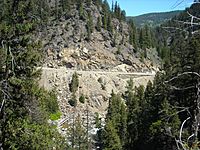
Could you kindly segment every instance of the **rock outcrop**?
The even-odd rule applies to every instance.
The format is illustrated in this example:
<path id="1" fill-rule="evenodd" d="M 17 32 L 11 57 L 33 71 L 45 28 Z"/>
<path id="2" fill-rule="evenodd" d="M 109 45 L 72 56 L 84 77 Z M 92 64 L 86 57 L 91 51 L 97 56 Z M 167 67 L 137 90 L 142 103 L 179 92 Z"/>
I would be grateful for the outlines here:
<path id="1" fill-rule="evenodd" d="M 87 35 L 87 19 L 80 18 L 79 13 L 75 5 L 69 14 L 64 15 L 58 20 L 53 20 L 47 23 L 47 25 L 41 29 L 35 34 L 34 39 L 36 41 L 41 41 L 46 57 L 43 64 L 41 80 L 39 84 L 49 90 L 55 89 L 57 91 L 59 106 L 62 113 L 62 117 L 61 122 L 70 121 L 74 112 L 75 112 L 85 118 L 85 110 L 90 111 L 90 117 L 94 117 L 94 113 L 97 112 L 104 118 L 107 110 L 109 98 L 112 90 L 116 93 L 125 93 L 127 82 L 130 78 L 133 78 L 135 86 L 142 85 L 146 85 L 149 80 L 153 80 L 154 76 L 141 76 L 130 74 L 132 72 L 140 72 L 147 73 L 152 71 L 156 72 L 159 67 L 159 59 L 156 50 L 152 48 L 150 49 L 146 49 L 147 53 L 147 58 L 142 57 L 143 49 L 138 49 L 136 53 L 135 47 L 129 44 L 129 27 L 127 23 L 114 18 L 111 20 L 114 27 L 113 32 L 108 31 L 101 27 L 100 31 L 96 29 L 98 17 L 102 18 L 102 8 L 97 8 L 93 3 L 89 8 L 84 5 L 84 15 L 91 11 L 93 24 L 93 30 L 89 41 Z M 72 94 L 69 89 L 69 84 L 71 81 L 72 75 L 75 71 L 78 73 L 79 79 L 79 85 L 78 90 L 75 94 L 78 103 L 76 109 L 69 104 Z M 85 103 L 81 104 L 78 99 L 83 94 L 85 98 Z"/>

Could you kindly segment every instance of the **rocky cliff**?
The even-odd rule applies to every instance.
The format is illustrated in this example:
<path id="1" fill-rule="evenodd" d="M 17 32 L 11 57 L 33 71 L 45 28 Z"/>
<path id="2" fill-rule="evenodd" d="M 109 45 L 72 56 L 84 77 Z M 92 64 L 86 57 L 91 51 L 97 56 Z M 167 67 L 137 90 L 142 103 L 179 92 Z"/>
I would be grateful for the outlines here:
<path id="1" fill-rule="evenodd" d="M 135 86 L 142 85 L 146 85 L 149 80 L 153 80 L 154 74 L 159 68 L 159 59 L 156 50 L 152 48 L 147 48 L 147 58 L 142 57 L 143 49 L 138 49 L 136 53 L 136 48 L 129 44 L 129 25 L 124 21 L 120 21 L 116 18 L 112 18 L 113 29 L 112 32 L 105 29 L 101 26 L 100 30 L 97 30 L 98 18 L 104 18 L 102 7 L 98 7 L 92 3 L 88 8 L 84 2 L 83 11 L 85 18 L 81 18 L 76 5 L 73 6 L 70 12 L 62 16 L 57 20 L 52 19 L 44 26 L 38 29 L 33 40 L 41 41 L 46 57 L 43 64 L 41 80 L 39 84 L 49 90 L 54 89 L 57 91 L 60 109 L 62 112 L 62 117 L 61 122 L 67 118 L 70 119 L 75 109 L 76 114 L 82 114 L 84 117 L 86 108 L 91 112 L 90 116 L 94 116 L 94 112 L 98 112 L 103 117 L 105 116 L 108 105 L 109 98 L 112 91 L 122 94 L 126 89 L 127 82 L 130 78 L 134 79 Z M 78 90 L 75 94 L 78 102 L 77 107 L 75 108 L 69 104 L 72 94 L 68 88 L 75 70 L 78 74 L 79 82 Z M 90 39 L 88 41 L 87 28 L 87 18 L 89 11 L 92 15 L 92 23 L 93 25 Z M 85 98 L 85 103 L 80 103 L 78 100 L 82 94 Z M 145 74 L 135 74 L 132 72 L 140 72 Z"/>
<path id="2" fill-rule="evenodd" d="M 47 25 L 40 28 L 34 38 L 37 41 L 41 41 L 47 57 L 44 62 L 44 66 L 53 67 L 64 66 L 68 68 L 87 70 L 101 69 L 102 70 L 111 70 L 118 65 L 125 64 L 129 66 L 127 71 L 132 71 L 149 70 L 154 69 L 159 66 L 159 58 L 157 57 L 156 50 L 151 48 L 146 50 L 148 55 L 146 59 L 142 58 L 143 49 L 138 49 L 136 54 L 136 48 L 129 44 L 129 28 L 128 24 L 124 21 L 120 21 L 113 17 L 111 21 L 113 26 L 112 32 L 104 29 L 102 25 L 99 32 L 97 29 L 97 18 L 104 18 L 101 6 L 98 8 L 92 3 L 89 8 L 84 2 L 83 12 L 85 17 L 86 18 L 82 19 L 76 5 L 74 5 L 72 10 L 68 13 L 62 16 L 61 16 L 59 20 L 50 20 Z M 87 31 L 87 20 L 88 12 L 92 13 L 92 31 L 91 35 L 90 40 L 88 40 Z"/>

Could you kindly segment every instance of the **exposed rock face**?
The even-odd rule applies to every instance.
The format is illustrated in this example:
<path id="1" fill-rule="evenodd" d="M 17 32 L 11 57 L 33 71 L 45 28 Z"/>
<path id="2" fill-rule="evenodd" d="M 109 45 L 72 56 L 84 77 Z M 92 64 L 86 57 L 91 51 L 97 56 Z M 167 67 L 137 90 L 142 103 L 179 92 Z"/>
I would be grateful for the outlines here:
<path id="1" fill-rule="evenodd" d="M 102 28 L 100 31 L 96 31 L 97 22 L 97 18 L 102 16 L 101 8 L 98 9 L 93 3 L 90 7 L 85 7 L 84 14 L 87 16 L 87 12 L 91 12 L 94 25 L 90 40 L 87 39 L 87 30 L 86 26 L 87 22 L 87 18 L 81 19 L 75 5 L 71 12 L 63 16 L 57 21 L 53 20 L 48 23 L 47 26 L 37 32 L 34 38 L 34 40 L 42 42 L 46 56 L 43 66 L 43 70 L 40 85 L 50 90 L 54 88 L 57 92 L 60 109 L 62 112 L 62 122 L 66 119 L 70 122 L 73 113 L 80 114 L 84 119 L 86 108 L 90 113 L 91 119 L 97 111 L 101 117 L 105 117 L 109 99 L 112 90 L 116 93 L 123 93 L 126 89 L 127 81 L 132 77 L 136 86 L 141 85 L 146 85 L 149 80 L 153 80 L 154 76 L 141 76 L 129 74 L 131 72 L 140 72 L 157 71 L 159 65 L 159 61 L 155 49 L 147 49 L 147 59 L 140 58 L 143 51 L 140 48 L 137 53 L 134 52 L 136 48 L 129 44 L 129 28 L 127 23 L 112 18 L 112 22 L 114 29 L 112 33 Z M 69 84 L 71 81 L 72 75 L 76 69 L 79 77 L 79 84 L 78 91 L 75 93 L 78 103 L 76 108 L 71 107 L 68 102 L 71 98 L 72 94 L 69 89 Z M 87 101 L 83 104 L 78 101 L 79 97 L 83 94 Z"/>
<path id="2" fill-rule="evenodd" d="M 57 21 L 53 20 L 48 23 L 46 27 L 44 27 L 35 35 L 34 40 L 41 41 L 44 46 L 44 49 L 47 55 L 44 66 L 56 67 L 61 66 L 65 66 L 70 68 L 86 70 L 89 69 L 104 69 L 109 70 L 116 66 L 120 64 L 126 64 L 133 68 L 131 70 L 139 71 L 140 69 L 151 70 L 153 66 L 158 67 L 159 61 L 155 49 L 147 50 L 148 54 L 147 59 L 142 60 L 141 55 L 144 51 L 139 49 L 137 53 L 134 53 L 135 49 L 132 45 L 129 44 L 129 27 L 127 23 L 122 21 L 121 22 L 117 19 L 112 19 L 112 23 L 114 27 L 113 32 L 110 32 L 101 27 L 101 31 L 96 31 L 97 21 L 97 17 L 103 18 L 101 8 L 98 9 L 93 3 L 90 7 L 84 5 L 84 10 L 85 18 L 83 19 L 80 18 L 79 13 L 76 6 L 73 7 L 71 11 L 67 14 L 63 16 Z M 93 25 L 93 32 L 91 33 L 91 37 L 89 41 L 87 39 L 87 17 L 89 11 L 92 15 Z"/>
<path id="3" fill-rule="evenodd" d="M 84 112 L 87 105 L 89 110 L 89 111 L 93 113 L 98 112 L 101 116 L 105 115 L 108 105 L 109 98 L 112 90 L 116 93 L 124 93 L 126 89 L 127 84 L 127 80 L 129 80 L 132 76 L 135 86 L 143 85 L 145 86 L 149 80 L 153 80 L 154 77 L 153 74 L 150 76 L 146 75 L 140 76 L 142 75 L 137 75 L 131 74 L 124 72 L 122 72 L 126 65 L 121 65 L 116 68 L 120 68 L 116 72 L 100 71 L 77 71 L 79 78 L 79 86 L 76 95 L 78 103 L 76 110 L 80 112 Z M 56 89 L 58 94 L 58 99 L 61 110 L 63 114 L 63 117 L 67 117 L 70 113 L 73 107 L 70 106 L 68 102 L 71 97 L 71 93 L 69 89 L 69 84 L 73 75 L 75 71 L 66 69 L 64 66 L 60 68 L 43 68 L 42 76 L 41 78 L 40 85 L 50 90 L 52 89 Z M 78 101 L 78 100 L 81 95 L 84 95 L 87 101 L 83 104 Z"/>

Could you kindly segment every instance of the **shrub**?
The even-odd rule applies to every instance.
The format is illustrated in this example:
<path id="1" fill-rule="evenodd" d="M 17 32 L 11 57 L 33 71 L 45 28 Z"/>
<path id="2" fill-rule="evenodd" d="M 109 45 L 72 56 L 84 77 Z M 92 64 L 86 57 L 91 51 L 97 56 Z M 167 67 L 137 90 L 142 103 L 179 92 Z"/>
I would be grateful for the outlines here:
<path id="1" fill-rule="evenodd" d="M 96 128 L 101 128 L 101 120 L 100 120 L 98 112 L 95 112 L 95 122 Z"/>
<path id="2" fill-rule="evenodd" d="M 68 102 L 71 106 L 76 107 L 77 106 L 77 102 L 75 94 L 73 93 L 71 98 Z"/>
<path id="3" fill-rule="evenodd" d="M 98 82 L 101 83 L 103 83 L 103 81 L 101 77 L 99 79 L 98 77 Z"/>
<path id="4" fill-rule="evenodd" d="M 79 75 L 75 72 L 72 77 L 71 83 L 69 84 L 69 88 L 71 92 L 75 93 L 78 89 L 79 83 L 78 76 Z"/>
<path id="5" fill-rule="evenodd" d="M 60 111 L 57 112 L 52 114 L 50 114 L 50 119 L 53 121 L 60 119 L 61 115 L 62 115 Z"/>
<path id="6" fill-rule="evenodd" d="M 82 94 L 79 98 L 79 102 L 83 103 L 84 105 L 85 101 L 85 96 Z"/>
<path id="7" fill-rule="evenodd" d="M 106 89 L 105 85 L 101 84 L 101 86 L 102 90 L 106 90 Z"/>

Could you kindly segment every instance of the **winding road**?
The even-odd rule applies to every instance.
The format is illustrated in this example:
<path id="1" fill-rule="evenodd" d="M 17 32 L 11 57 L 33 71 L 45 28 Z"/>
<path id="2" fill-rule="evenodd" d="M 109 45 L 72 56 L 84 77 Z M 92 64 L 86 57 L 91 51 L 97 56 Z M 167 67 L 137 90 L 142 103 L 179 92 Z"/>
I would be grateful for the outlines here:
<path id="1" fill-rule="evenodd" d="M 116 76 L 118 75 L 122 75 L 137 76 L 155 76 L 156 73 L 154 71 L 150 72 L 130 72 L 114 71 L 110 71 L 94 70 L 78 70 L 68 69 L 64 67 L 57 68 L 41 67 L 37 69 L 42 69 L 44 71 L 54 71 L 63 72 L 70 73 L 77 72 L 79 74 L 103 74 L 101 75 L 105 74 L 116 75 Z"/>

